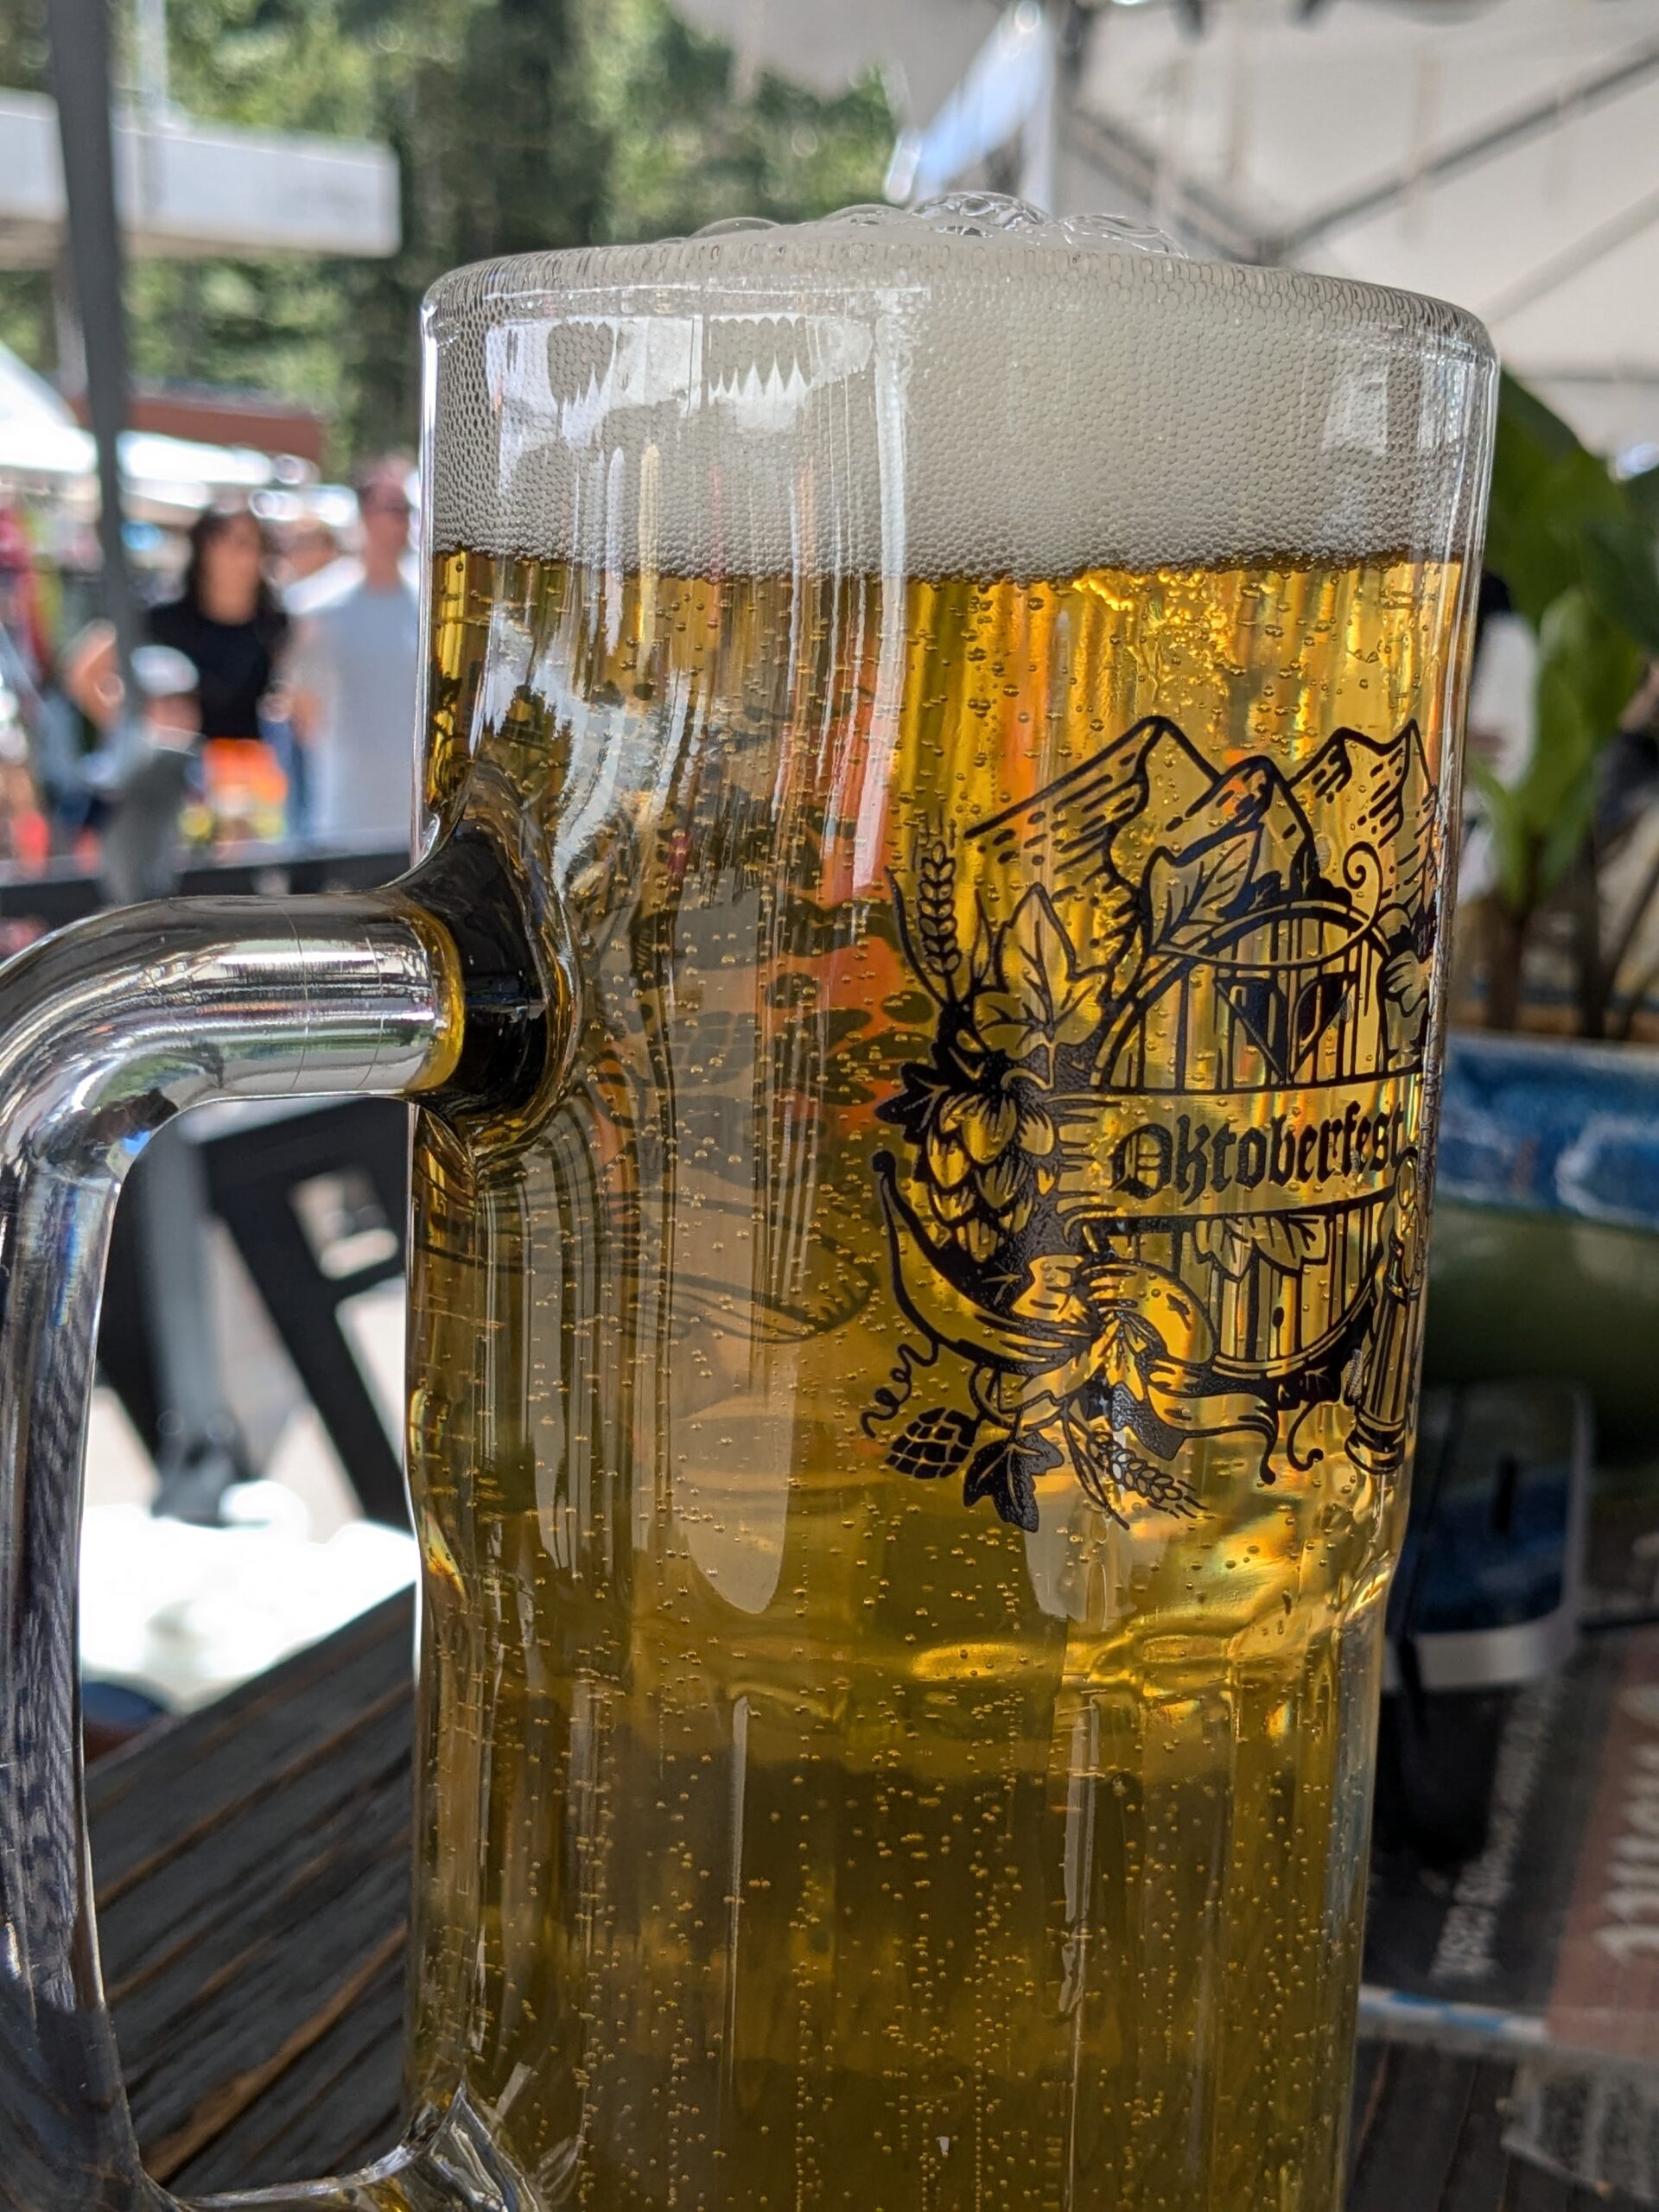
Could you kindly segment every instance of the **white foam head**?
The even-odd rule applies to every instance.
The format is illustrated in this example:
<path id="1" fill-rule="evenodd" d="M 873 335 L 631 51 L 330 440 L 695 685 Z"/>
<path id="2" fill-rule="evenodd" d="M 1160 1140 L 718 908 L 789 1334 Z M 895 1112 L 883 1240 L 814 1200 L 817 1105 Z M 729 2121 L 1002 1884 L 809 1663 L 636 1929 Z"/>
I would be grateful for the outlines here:
<path id="1" fill-rule="evenodd" d="M 1495 368 L 1479 322 L 1443 302 L 1300 272 L 1188 260 L 1163 240 L 1102 218 L 1061 223 L 981 195 L 919 210 L 855 209 L 803 226 L 725 226 L 685 240 L 516 257 L 457 271 L 435 285 L 426 305 L 433 544 L 693 574 L 806 572 L 1056 575 L 1090 566 L 1462 551 L 1479 507 Z"/>

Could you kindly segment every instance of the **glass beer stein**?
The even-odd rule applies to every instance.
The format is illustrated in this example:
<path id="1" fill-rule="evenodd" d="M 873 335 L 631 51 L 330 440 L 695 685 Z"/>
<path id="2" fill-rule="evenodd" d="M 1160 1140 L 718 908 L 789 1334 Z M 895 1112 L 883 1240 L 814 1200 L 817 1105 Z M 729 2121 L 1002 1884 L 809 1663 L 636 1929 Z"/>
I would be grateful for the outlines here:
<path id="1" fill-rule="evenodd" d="M 407 2143 L 368 2174 L 258 2196 L 264 2207 L 512 2212 L 1337 2212 L 1356 2005 L 1381 1627 L 1412 1442 L 1458 773 L 1495 378 L 1479 325 L 1442 304 L 1300 273 L 1195 263 L 1116 226 L 961 201 L 482 265 L 441 282 L 426 308 L 426 639 L 417 863 L 397 888 L 366 898 L 171 902 L 95 919 L 15 961 L 0 985 L 5 1670 L 0 1770 L 0 2202 L 57 2212 L 152 2212 L 172 2201 L 140 2174 L 97 1975 L 75 1751 L 74 1527 L 102 1251 L 121 1171 L 155 1128 L 196 1099 L 374 1090 L 415 1101 L 407 1455 L 423 1579 Z"/>

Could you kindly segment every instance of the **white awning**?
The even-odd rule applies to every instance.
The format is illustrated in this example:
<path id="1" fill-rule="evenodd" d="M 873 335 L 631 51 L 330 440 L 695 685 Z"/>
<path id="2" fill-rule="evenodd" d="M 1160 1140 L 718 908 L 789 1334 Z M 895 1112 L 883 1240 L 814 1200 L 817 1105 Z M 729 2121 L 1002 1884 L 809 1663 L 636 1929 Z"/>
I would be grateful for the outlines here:
<path id="1" fill-rule="evenodd" d="M 308 135 L 260 133 L 221 124 L 118 114 L 114 146 L 118 201 L 129 252 L 149 256 L 311 254 L 387 256 L 399 245 L 398 174 L 395 155 L 385 145 Z M 46 97 L 0 92 L 0 266 L 48 265 L 56 258 L 65 220 L 65 200 L 55 107 Z"/>
<path id="2" fill-rule="evenodd" d="M 271 457 L 249 449 L 220 448 L 137 431 L 124 432 L 119 447 L 124 475 L 137 490 L 178 505 L 199 508 L 220 493 L 263 488 L 277 481 Z M 0 423 L 0 477 L 47 482 L 92 478 L 97 467 L 92 435 L 73 424 Z"/>
<path id="3" fill-rule="evenodd" d="M 1613 447 L 1659 431 L 1659 8 L 1655 0 L 1495 0 L 1448 20 L 1404 6 L 1335 0 L 1305 21 L 1292 0 L 1229 9 L 1213 33 L 1195 41 L 1166 6 L 1114 7 L 1099 17 L 1077 88 L 1074 148 L 1109 178 L 1141 179 L 1154 217 L 1185 238 L 1450 298 L 1482 315 L 1511 368 L 1554 393 L 1589 436 Z"/>
<path id="4" fill-rule="evenodd" d="M 92 434 L 78 426 L 60 395 L 0 345 L 0 482 L 37 486 L 54 490 L 91 489 L 97 467 Z M 276 482 L 276 466 L 269 455 L 249 448 L 221 447 L 141 431 L 124 432 L 120 448 L 123 474 L 135 498 L 143 505 L 188 512 L 199 510 L 218 496 L 253 492 Z"/>
<path id="5" fill-rule="evenodd" d="M 73 411 L 56 389 L 4 346 L 0 344 L 0 428 L 28 421 L 45 425 L 67 425 L 73 423 Z"/>

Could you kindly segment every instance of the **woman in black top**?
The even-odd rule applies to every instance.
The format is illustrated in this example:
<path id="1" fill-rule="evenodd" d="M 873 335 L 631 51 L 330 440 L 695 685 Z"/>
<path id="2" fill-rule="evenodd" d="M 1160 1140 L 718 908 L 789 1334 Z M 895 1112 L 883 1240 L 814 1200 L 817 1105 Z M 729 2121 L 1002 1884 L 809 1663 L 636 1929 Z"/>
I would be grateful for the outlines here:
<path id="1" fill-rule="evenodd" d="M 189 557 L 179 597 L 149 610 L 144 619 L 148 639 L 182 652 L 198 671 L 200 733 L 204 738 L 259 738 L 259 704 L 273 690 L 289 625 L 266 575 L 267 545 L 258 518 L 245 510 L 208 510 L 191 528 Z M 120 688 L 112 632 L 103 623 L 90 626 L 66 657 L 65 688 L 99 727 L 111 728 L 120 712 Z"/>
<path id="2" fill-rule="evenodd" d="M 288 622 L 266 576 L 267 547 L 260 522 L 248 511 L 207 511 L 198 518 L 190 532 L 190 553 L 180 597 L 149 610 L 146 624 L 150 639 L 183 652 L 198 670 L 201 733 L 207 738 L 257 738 L 260 735 L 259 703 L 274 687 L 276 666 L 287 635 Z"/>

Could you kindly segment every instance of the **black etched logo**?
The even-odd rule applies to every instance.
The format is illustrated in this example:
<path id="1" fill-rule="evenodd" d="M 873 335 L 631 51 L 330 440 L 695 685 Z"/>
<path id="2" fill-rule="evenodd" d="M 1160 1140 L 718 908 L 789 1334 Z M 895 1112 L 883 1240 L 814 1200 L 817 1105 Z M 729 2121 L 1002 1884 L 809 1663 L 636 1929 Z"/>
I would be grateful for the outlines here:
<path id="1" fill-rule="evenodd" d="M 914 1330 L 865 1418 L 899 1470 L 921 1478 L 960 1478 L 968 1503 L 988 1497 L 1005 1520 L 1034 1530 L 1042 1478 L 1066 1470 L 1109 1514 L 1197 1512 L 1190 1448 L 1197 1439 L 1238 1439 L 1267 1482 L 1309 1427 L 1388 1473 L 1405 1440 L 1421 1287 L 1418 1190 L 1425 1039 L 1442 874 L 1440 798 L 1414 722 L 1383 741 L 1340 728 L 1294 778 L 1261 755 L 1217 767 L 1169 721 L 1150 717 L 1039 792 L 953 838 L 941 824 L 893 895 L 905 957 L 936 1007 L 932 1050 L 879 1111 L 906 1142 L 874 1160 L 899 1303 Z M 952 1367 L 971 1406 L 916 1405 L 920 1376 Z"/>

